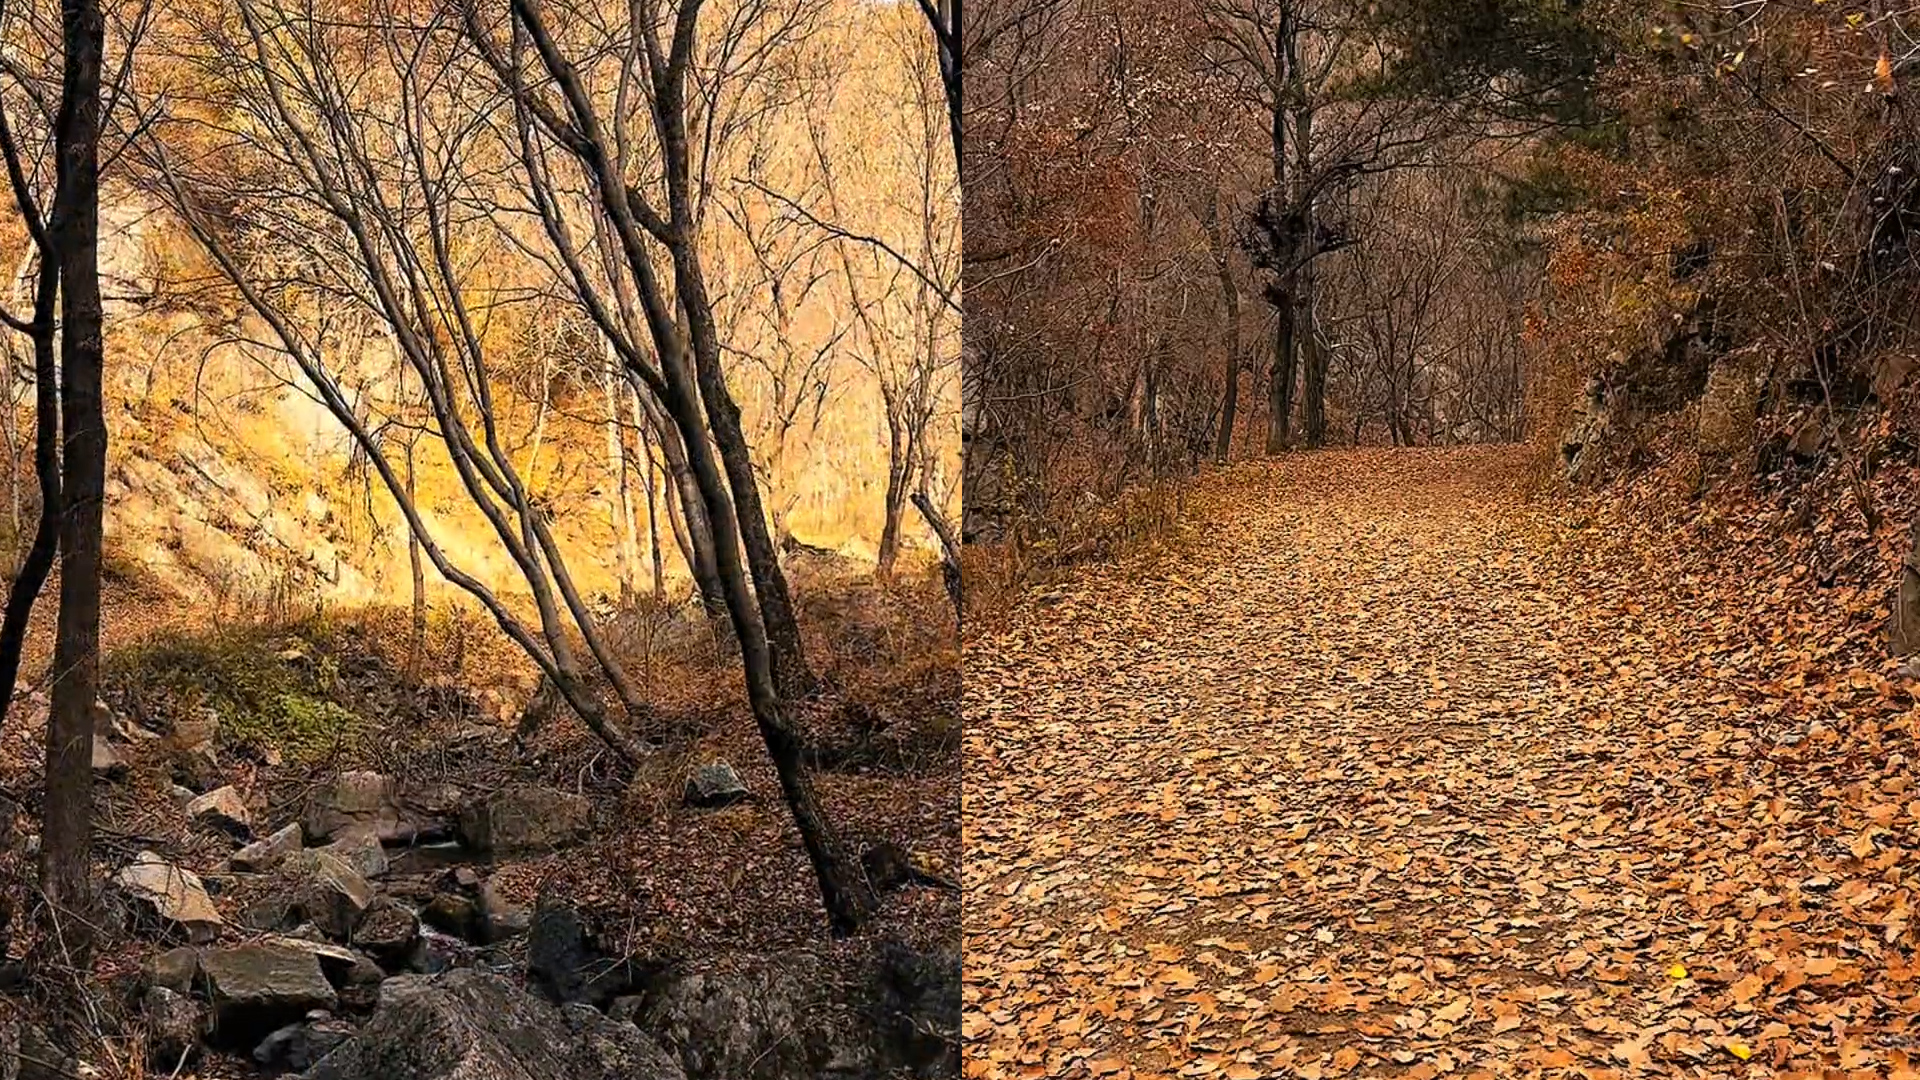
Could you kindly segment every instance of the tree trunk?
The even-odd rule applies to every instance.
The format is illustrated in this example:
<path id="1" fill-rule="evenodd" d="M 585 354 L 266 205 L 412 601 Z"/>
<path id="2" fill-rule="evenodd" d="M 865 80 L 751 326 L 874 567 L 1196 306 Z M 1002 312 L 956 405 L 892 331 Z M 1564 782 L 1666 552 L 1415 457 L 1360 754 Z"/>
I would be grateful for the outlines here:
<path id="1" fill-rule="evenodd" d="M 666 468 L 675 490 L 667 496 L 670 512 L 676 504 L 680 510 L 678 536 L 683 532 L 683 553 L 709 619 L 718 627 L 724 627 L 728 619 L 724 589 L 715 560 L 715 532 L 707 518 L 698 484 L 691 468 L 685 442 L 669 417 L 658 415 L 654 419 Z"/>
<path id="2" fill-rule="evenodd" d="M 1308 265 L 1300 274 L 1299 317 L 1295 324 L 1295 333 L 1303 377 L 1303 422 L 1305 443 L 1310 448 L 1318 448 L 1324 445 L 1326 380 L 1328 371 L 1327 358 L 1315 331 L 1314 310 L 1315 278 L 1312 267 Z"/>
<path id="3" fill-rule="evenodd" d="M 56 348 L 59 261 L 43 255 L 38 275 L 32 342 L 35 372 L 35 467 L 41 502 L 34 538 L 13 582 L 0 625 L 0 725 L 4 725 L 12 700 L 32 611 L 50 573 L 58 547 L 62 503 L 61 478 L 59 374 Z"/>
<path id="4" fill-rule="evenodd" d="M 48 732 L 40 879 L 67 963 L 86 971 L 90 951 L 93 901 L 90 872 L 92 754 L 98 666 L 103 504 L 107 442 L 102 391 L 104 353 L 97 255 L 100 83 L 105 24 L 97 0 L 63 0 L 64 84 L 56 137 L 59 173 L 53 239 L 60 261 L 61 295 L 62 426 L 65 433 L 60 530 L 62 560 L 51 711 Z"/>
<path id="5" fill-rule="evenodd" d="M 426 585 L 423 559 L 419 537 L 409 528 L 408 533 L 408 546 L 412 595 L 411 630 L 408 658 L 410 672 L 417 678 L 424 660 L 427 625 Z M 416 439 L 410 435 L 406 445 L 405 473 L 406 491 L 409 500 L 415 499 Z"/>
<path id="6" fill-rule="evenodd" d="M 1292 297 L 1288 294 L 1276 306 L 1276 323 L 1273 359 L 1268 390 L 1268 433 L 1265 450 L 1269 456 L 1283 452 L 1290 447 L 1290 426 L 1295 378 L 1295 344 L 1292 331 L 1293 313 Z"/>
<path id="7" fill-rule="evenodd" d="M 1237 415 L 1237 404 L 1240 376 L 1240 318 L 1237 294 L 1228 271 L 1223 267 L 1220 275 L 1227 302 L 1228 320 L 1226 331 L 1226 379 L 1221 424 L 1217 437 L 1215 452 L 1216 461 L 1223 466 L 1230 461 L 1232 435 Z"/>
<path id="8" fill-rule="evenodd" d="M 655 465 L 650 428 L 644 423 L 637 423 L 642 458 L 641 462 L 643 487 L 646 503 L 648 532 L 652 574 L 652 597 L 656 603 L 663 601 L 665 594 L 664 569 L 658 517 L 655 478 Z"/>
<path id="9" fill-rule="evenodd" d="M 897 558 L 902 518 L 910 484 L 911 460 L 910 444 L 893 404 L 890 400 L 887 404 L 887 423 L 889 440 L 888 477 L 884 500 L 883 528 L 877 554 L 877 574 L 882 581 L 891 579 Z"/>
<path id="10" fill-rule="evenodd" d="M 618 588 L 622 604 L 631 602 L 635 591 L 634 582 L 638 561 L 635 523 L 625 458 L 625 445 L 620 429 L 619 395 L 625 383 L 617 377 L 618 363 L 611 341 L 605 344 L 605 364 L 602 379 L 605 408 L 604 429 L 608 470 L 615 483 L 614 497 L 608 500 L 613 529 L 618 540 Z"/>
<path id="11" fill-rule="evenodd" d="M 812 695 L 818 682 L 807 661 L 795 613 L 753 471 L 750 448 L 741 426 L 739 408 L 726 384 L 721 363 L 718 332 L 699 270 L 688 249 L 676 266 L 683 310 L 687 312 L 698 391 L 731 494 L 738 527 L 735 531 L 746 559 L 767 638 L 775 685 L 782 700 L 797 701 Z M 731 552 L 718 552 L 725 584 L 724 565 Z M 710 522 L 717 540 L 723 533 L 718 522 Z"/>

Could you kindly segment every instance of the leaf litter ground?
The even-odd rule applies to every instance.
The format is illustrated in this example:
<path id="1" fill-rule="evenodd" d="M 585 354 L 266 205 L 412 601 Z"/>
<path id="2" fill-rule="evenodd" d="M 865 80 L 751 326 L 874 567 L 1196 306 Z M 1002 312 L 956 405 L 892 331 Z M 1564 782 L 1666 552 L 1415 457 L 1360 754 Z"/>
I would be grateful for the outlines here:
<path id="1" fill-rule="evenodd" d="M 1885 601 L 1867 588 L 1816 588 L 1768 563 L 1796 548 L 1761 529 L 1591 517 L 1525 494 L 1525 458 L 1510 450 L 1369 450 L 1297 456 L 1217 476 L 1183 552 L 1143 574 L 1101 570 L 1025 608 L 965 650 L 965 1029 L 970 1077 L 1721 1076 L 1914 1077 L 1916 988 L 1908 874 L 1920 828 L 1920 794 L 1908 786 L 1914 702 L 1875 642 Z"/>

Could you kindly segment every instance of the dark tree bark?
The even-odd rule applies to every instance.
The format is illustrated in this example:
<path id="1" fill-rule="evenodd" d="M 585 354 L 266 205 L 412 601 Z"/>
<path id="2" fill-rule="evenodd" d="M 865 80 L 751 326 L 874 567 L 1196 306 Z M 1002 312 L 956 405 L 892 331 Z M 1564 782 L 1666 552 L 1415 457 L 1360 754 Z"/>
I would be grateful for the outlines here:
<path id="1" fill-rule="evenodd" d="M 652 86 L 651 108 L 644 113 L 656 139 L 665 204 L 656 207 L 645 190 L 628 186 L 624 141 L 613 136 L 573 62 L 561 52 L 539 0 L 512 0 L 514 30 L 539 60 L 540 89 L 520 66 L 521 51 L 503 52 L 471 0 L 462 7 L 471 38 L 511 92 L 521 124 L 523 161 L 537 193 L 543 221 L 581 301 L 631 371 L 654 395 L 679 431 L 714 539 L 715 561 L 741 651 L 742 671 L 752 712 L 820 887 L 832 932 L 850 934 L 871 912 L 878 901 L 857 860 L 850 858 L 815 797 L 790 708 L 813 690 L 783 574 L 779 568 L 739 419 L 721 367 L 720 341 L 702 272 L 692 148 L 695 134 L 688 94 L 700 5 L 683 3 L 675 14 L 669 47 L 637 20 L 628 29 L 646 37 L 643 77 Z M 575 251 L 566 244 L 562 205 L 545 187 L 548 167 L 531 137 L 534 122 L 581 163 L 619 250 L 643 314 L 651 349 L 643 349 Z M 665 248 L 671 264 L 671 293 L 646 238 Z"/>
<path id="2" fill-rule="evenodd" d="M 98 665 L 103 501 L 107 442 L 102 393 L 104 354 L 98 264 L 98 154 L 104 21 L 97 0 L 62 0 L 65 57 L 62 100 L 56 130 L 58 189 L 52 239 L 61 261 L 61 418 L 65 436 L 60 527 L 61 577 L 51 714 L 49 721 L 41 865 L 42 886 L 67 956 L 84 960 L 89 951 L 93 902 L 90 875 L 92 750 Z"/>
<path id="3" fill-rule="evenodd" d="M 1293 322 L 1294 309 L 1291 295 L 1284 294 L 1273 301 L 1277 316 L 1274 343 L 1274 353 L 1268 387 L 1268 433 L 1265 450 L 1270 455 L 1281 453 L 1289 448 L 1291 443 L 1290 428 L 1296 364 Z"/>
<path id="4" fill-rule="evenodd" d="M 961 175 L 963 142 L 962 130 L 963 58 L 960 40 L 962 12 L 962 0 L 920 0 L 920 7 L 934 34 L 938 51 L 941 76 L 946 98 L 956 171 L 956 176 Z"/>
<path id="5" fill-rule="evenodd" d="M 1211 243 L 1226 316 L 1226 382 L 1220 427 L 1216 437 L 1215 457 L 1218 464 L 1225 465 L 1230 459 L 1232 437 L 1237 415 L 1240 366 L 1241 317 L 1239 290 L 1232 273 L 1227 244 L 1219 219 L 1216 194 L 1209 200 L 1205 222 Z"/>
<path id="6" fill-rule="evenodd" d="M 26 333 L 31 342 L 35 376 L 35 470 L 40 496 L 40 507 L 33 540 L 12 583 L 0 627 L 0 727 L 4 725 L 12 700 L 32 612 L 50 574 L 58 548 L 61 499 L 58 362 L 56 344 L 60 262 L 53 245 L 50 227 L 29 181 L 21 150 L 6 117 L 4 107 L 0 107 L 0 149 L 17 209 L 38 259 L 32 320 L 22 327 L 9 316 L 7 322 Z"/>

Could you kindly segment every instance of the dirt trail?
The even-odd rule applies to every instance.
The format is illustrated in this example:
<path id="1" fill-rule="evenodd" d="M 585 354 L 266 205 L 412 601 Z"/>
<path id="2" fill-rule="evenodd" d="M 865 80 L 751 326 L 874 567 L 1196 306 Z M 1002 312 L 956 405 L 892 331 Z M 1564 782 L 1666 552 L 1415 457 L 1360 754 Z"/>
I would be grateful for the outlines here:
<path id="1" fill-rule="evenodd" d="M 1814 1066 L 1904 1076 L 1913 975 L 1901 863 L 1915 834 L 1915 792 L 1789 783 L 1770 759 L 1793 759 L 1811 721 L 1782 726 L 1781 696 L 1727 691 L 1735 667 L 1769 668 L 1767 655 L 1734 651 L 1628 580 L 1597 596 L 1593 579 L 1563 572 L 1557 508 L 1521 497 L 1519 460 L 1509 451 L 1362 451 L 1310 455 L 1247 470 L 1188 551 L 1142 581 L 1098 574 L 969 648 L 965 657 L 967 1054 L 971 1076 L 1775 1076 Z M 1723 657 L 1718 671 L 1686 648 L 1705 640 Z"/>

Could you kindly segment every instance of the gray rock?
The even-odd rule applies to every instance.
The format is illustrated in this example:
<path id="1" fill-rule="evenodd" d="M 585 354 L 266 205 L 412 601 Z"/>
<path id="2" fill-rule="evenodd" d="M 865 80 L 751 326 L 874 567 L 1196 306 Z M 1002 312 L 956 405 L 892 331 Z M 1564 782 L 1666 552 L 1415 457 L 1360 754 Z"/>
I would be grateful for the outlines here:
<path id="1" fill-rule="evenodd" d="M 419 930 L 417 919 L 411 911 L 390 902 L 382 902 L 375 905 L 363 918 L 353 934 L 353 943 L 366 951 L 377 960 L 390 967 L 402 964 L 418 940 Z"/>
<path id="2" fill-rule="evenodd" d="M 152 851 L 141 851 L 134 861 L 115 875 L 112 883 L 132 902 L 137 915 L 156 921 L 164 932 L 182 932 L 193 943 L 209 942 L 224 923 L 197 875 L 168 863 Z"/>
<path id="3" fill-rule="evenodd" d="M 365 879 L 374 879 L 385 875 L 390 867 L 385 850 L 376 834 L 370 829 L 349 829 L 320 850 L 342 860 Z"/>
<path id="4" fill-rule="evenodd" d="M 322 970 L 319 954 L 299 942 L 272 941 L 209 951 L 202 956 L 200 965 L 214 1010 L 213 1040 L 228 1046 L 254 1046 L 270 1032 L 305 1016 L 311 1009 L 336 1009 L 339 997 Z"/>
<path id="5" fill-rule="evenodd" d="M 529 982 L 551 999 L 561 1003 L 582 1002 L 597 1006 L 628 992 L 643 974 L 638 963 L 615 956 L 604 948 L 576 908 L 543 898 L 535 909 L 528 939 L 526 964 Z"/>
<path id="6" fill-rule="evenodd" d="M 318 1013 L 301 1022 L 282 1027 L 269 1034 L 253 1051 L 254 1060 L 263 1067 L 276 1071 L 305 1071 L 354 1035 L 355 1029 L 351 1022 Z"/>
<path id="7" fill-rule="evenodd" d="M 104 739 L 96 737 L 92 742 L 91 766 L 95 777 L 111 780 L 117 780 L 124 777 L 129 771 L 129 761 L 118 748 Z"/>
<path id="8" fill-rule="evenodd" d="M 921 1076 L 957 1075 L 959 1067 L 960 969 L 958 954 L 927 958 L 899 946 L 888 946 L 857 970 L 841 970 L 814 953 L 798 951 L 769 955 L 719 971 L 680 971 L 653 981 L 633 1020 L 676 1055 L 690 1080 L 718 1080 L 750 1076 L 771 1080 L 802 1080 L 823 1075 L 882 1076 L 903 1073 Z"/>
<path id="9" fill-rule="evenodd" d="M 163 988 L 181 994 L 190 992 L 199 970 L 199 950 L 191 947 L 180 947 L 161 952 L 149 958 L 143 965 L 143 981 L 146 986 Z"/>
<path id="10" fill-rule="evenodd" d="M 459 790 L 445 785 L 417 785 L 403 789 L 390 776 L 366 771 L 350 771 L 339 774 L 310 799 L 302 820 L 309 843 L 326 844 L 354 830 L 369 831 L 384 844 L 423 842 L 446 835 L 450 830 L 450 817 L 458 804 Z"/>
<path id="11" fill-rule="evenodd" d="M 376 898 L 372 886 L 343 860 L 320 850 L 305 850 L 288 857 L 279 871 L 294 883 L 289 897 L 292 907 L 329 937 L 339 941 L 348 940 L 363 915 Z"/>
<path id="12" fill-rule="evenodd" d="M 511 901 L 493 880 L 489 879 L 479 886 L 478 907 L 483 943 L 496 944 L 529 933 L 532 921 L 531 907 Z"/>
<path id="13" fill-rule="evenodd" d="M 197 826 L 219 829 L 245 841 L 252 836 L 251 813 L 237 789 L 228 785 L 198 796 L 187 804 L 185 811 L 190 821 Z"/>
<path id="14" fill-rule="evenodd" d="M 233 854 L 230 860 L 232 866 L 240 871 L 257 872 L 273 868 L 289 855 L 302 849 L 302 829 L 299 823 L 290 823 L 267 837 L 249 844 Z"/>
<path id="15" fill-rule="evenodd" d="M 185 1060 L 190 1059 L 198 1049 L 205 1023 L 204 1011 L 200 1004 L 184 994 L 158 985 L 148 987 L 142 998 L 142 1011 L 149 1062 L 163 1069 L 172 1069 Z"/>
<path id="16" fill-rule="evenodd" d="M 469 941 L 477 941 L 480 936 L 480 918 L 478 908 L 474 901 L 458 894 L 444 892 L 436 895 L 421 912 L 422 921 L 444 932 Z"/>
<path id="17" fill-rule="evenodd" d="M 723 807 L 750 798 L 750 793 L 732 766 L 724 761 L 717 761 L 702 766 L 689 778 L 686 785 L 685 800 L 688 805 L 701 808 Z"/>
<path id="18" fill-rule="evenodd" d="M 684 1074 L 670 1057 L 632 1025 L 617 1023 L 588 1009 L 564 1013 L 519 990 L 498 976 L 464 969 L 427 982 L 383 992 L 381 1006 L 360 1032 L 306 1073 L 307 1080 L 684 1080 Z"/>
<path id="19" fill-rule="evenodd" d="M 494 792 L 460 811 L 459 830 L 461 841 L 476 852 L 507 854 L 533 852 L 556 849 L 578 838 L 589 826 L 592 806 L 585 797 L 551 788 L 528 785 L 513 785 Z"/>

